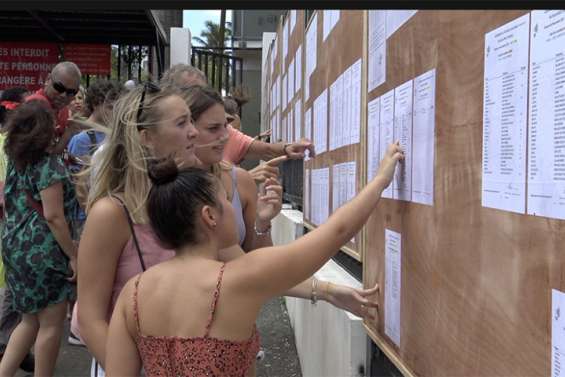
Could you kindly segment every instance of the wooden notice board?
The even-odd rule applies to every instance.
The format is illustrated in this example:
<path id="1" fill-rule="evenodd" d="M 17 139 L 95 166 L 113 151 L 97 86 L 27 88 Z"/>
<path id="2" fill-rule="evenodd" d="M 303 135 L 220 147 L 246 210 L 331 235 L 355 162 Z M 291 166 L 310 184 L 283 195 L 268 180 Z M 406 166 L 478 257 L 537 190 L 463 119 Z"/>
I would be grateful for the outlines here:
<path id="1" fill-rule="evenodd" d="M 305 114 L 308 109 L 313 110 L 315 99 L 326 90 L 328 98 L 327 115 L 327 140 L 328 150 L 314 158 L 305 162 L 305 179 L 310 178 L 310 184 L 305 182 L 304 188 L 311 189 L 311 170 L 329 167 L 329 210 L 330 214 L 338 208 L 332 208 L 333 182 L 335 178 L 332 173 L 334 165 L 349 162 L 356 162 L 356 173 L 355 192 L 358 192 L 364 172 L 364 167 L 362 155 L 364 139 L 362 131 L 365 120 L 364 111 L 365 96 L 366 90 L 365 78 L 364 39 L 364 12 L 357 10 L 340 10 L 339 19 L 324 41 L 323 39 L 324 17 L 327 17 L 327 11 L 316 11 L 310 22 L 309 28 L 317 27 L 317 51 L 316 68 L 313 72 L 308 83 L 305 68 L 305 62 L 303 71 L 304 85 L 309 85 L 309 95 L 303 105 Z M 361 89 L 359 94 L 361 102 L 359 124 L 360 142 L 344 146 L 329 151 L 331 131 L 329 127 L 330 111 L 330 86 L 351 66 L 359 60 L 361 65 Z M 342 250 L 356 259 L 361 260 L 362 240 L 361 233 L 354 238 L 354 242 L 349 242 Z M 305 226 L 311 229 L 315 227 L 311 220 L 313 209 L 306 205 L 307 210 L 305 214 Z M 306 40 L 304 49 L 309 49 L 308 42 Z M 312 24 L 312 20 L 318 21 L 316 25 Z M 310 138 L 314 135 L 304 135 Z M 310 193 L 305 193 L 307 198 Z"/>
<path id="2" fill-rule="evenodd" d="M 269 60 L 269 74 L 271 87 L 270 90 L 269 95 L 271 118 L 271 142 L 276 143 L 280 138 L 282 130 L 281 129 L 280 115 L 281 109 L 281 74 L 280 76 L 281 68 L 281 38 L 280 38 L 282 27 L 279 22 L 276 35 L 270 47 Z"/>
<path id="3" fill-rule="evenodd" d="M 281 72 L 286 78 L 286 88 L 282 88 L 282 93 L 286 93 L 282 98 L 282 103 L 281 118 L 285 120 L 282 123 L 282 139 L 286 142 L 292 142 L 299 139 L 303 136 L 302 132 L 302 91 L 303 89 L 302 78 L 304 30 L 304 11 L 300 10 L 289 10 L 285 16 L 281 24 L 280 39 L 283 49 L 281 55 Z M 286 38 L 287 48 L 285 57 L 284 44 L 283 39 Z M 296 75 L 297 70 L 300 69 L 300 73 Z M 287 35 L 283 36 L 286 30 Z"/>
<path id="4" fill-rule="evenodd" d="M 424 376 L 548 376 L 551 370 L 551 288 L 565 290 L 564 268 L 565 222 L 482 207 L 481 198 L 483 127 L 483 87 L 485 34 L 527 13 L 521 10 L 455 11 L 420 10 L 387 39 L 386 82 L 368 94 L 367 102 L 431 69 L 436 68 L 434 196 L 433 206 L 383 198 L 365 228 L 366 244 L 363 252 L 364 286 L 369 287 L 378 282 L 381 288 L 379 313 L 376 322 L 364 322 L 368 333 L 405 374 Z M 400 344 L 398 348 L 385 333 L 385 228 L 401 233 Z M 312 164 L 331 164 L 331 158 L 324 156 Z M 315 80 L 314 92 L 319 89 L 316 85 L 323 80 Z"/>

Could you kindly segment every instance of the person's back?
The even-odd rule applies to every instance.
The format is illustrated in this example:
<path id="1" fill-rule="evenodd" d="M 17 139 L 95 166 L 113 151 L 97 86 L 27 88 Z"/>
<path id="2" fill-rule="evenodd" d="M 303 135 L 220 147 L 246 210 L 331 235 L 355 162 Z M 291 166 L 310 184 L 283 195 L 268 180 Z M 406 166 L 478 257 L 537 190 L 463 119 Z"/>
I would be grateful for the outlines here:
<path id="1" fill-rule="evenodd" d="M 133 280 L 134 284 L 128 284 L 126 296 L 130 296 L 127 318 L 128 326 L 137 333 L 137 347 L 147 376 L 160 375 L 184 375 L 247 376 L 253 369 L 254 361 L 259 348 L 259 336 L 255 327 L 256 309 L 234 299 L 230 285 L 229 266 L 214 260 L 197 260 L 181 264 L 176 261 L 168 261 L 155 266 Z"/>

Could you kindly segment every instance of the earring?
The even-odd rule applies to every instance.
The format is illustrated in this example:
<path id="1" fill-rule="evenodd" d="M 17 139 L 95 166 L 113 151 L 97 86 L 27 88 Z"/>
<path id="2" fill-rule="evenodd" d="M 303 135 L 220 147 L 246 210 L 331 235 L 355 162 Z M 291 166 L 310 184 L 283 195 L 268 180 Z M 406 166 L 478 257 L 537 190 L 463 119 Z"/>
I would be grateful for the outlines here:
<path id="1" fill-rule="evenodd" d="M 212 224 L 212 225 L 214 229 L 217 225 L 217 223 L 215 222 L 213 223 Z"/>

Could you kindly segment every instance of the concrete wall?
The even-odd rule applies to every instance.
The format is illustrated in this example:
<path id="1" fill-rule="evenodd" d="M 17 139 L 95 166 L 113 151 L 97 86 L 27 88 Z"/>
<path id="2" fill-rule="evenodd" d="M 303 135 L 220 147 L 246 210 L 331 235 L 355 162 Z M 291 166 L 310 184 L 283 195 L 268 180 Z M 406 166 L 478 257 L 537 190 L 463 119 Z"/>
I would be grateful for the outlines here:
<path id="1" fill-rule="evenodd" d="M 285 297 L 291 324 L 294 330 L 297 349 L 304 377 L 325 376 L 345 377 L 347 376 L 356 377 L 361 375 L 360 371 L 365 369 L 367 336 L 362 325 L 362 319 L 327 303 L 319 301 L 315 306 L 308 300 Z M 303 223 L 302 212 L 290 209 L 283 209 L 279 215 L 273 220 L 272 229 L 273 243 L 277 245 L 288 243 L 303 235 Z M 361 284 L 336 263 L 330 260 L 314 275 L 319 279 L 360 288 Z"/>

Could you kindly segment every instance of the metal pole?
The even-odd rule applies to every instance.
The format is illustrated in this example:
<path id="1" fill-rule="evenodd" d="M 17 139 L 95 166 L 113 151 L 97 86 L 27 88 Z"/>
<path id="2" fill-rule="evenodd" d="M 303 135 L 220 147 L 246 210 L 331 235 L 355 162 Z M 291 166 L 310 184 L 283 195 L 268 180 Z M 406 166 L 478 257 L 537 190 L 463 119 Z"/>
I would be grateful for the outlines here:
<path id="1" fill-rule="evenodd" d="M 212 86 L 215 87 L 216 80 L 215 69 L 215 56 L 213 55 L 211 56 L 212 60 Z"/>
<path id="2" fill-rule="evenodd" d="M 119 82 L 121 79 L 121 45 L 118 45 L 118 63 L 117 67 L 118 79 Z"/>
<path id="3" fill-rule="evenodd" d="M 205 74 L 208 79 L 209 80 L 210 80 L 209 75 L 209 66 L 208 68 L 209 63 L 208 58 L 208 54 L 206 53 L 204 53 L 205 61 L 204 59 L 204 64 Z M 202 56 L 201 54 L 200 57 Z"/>
<path id="4" fill-rule="evenodd" d="M 235 87 L 236 85 L 236 60 L 232 58 L 231 60 L 232 62 L 231 66 L 232 70 L 232 87 Z"/>
<path id="5" fill-rule="evenodd" d="M 220 63 L 218 67 L 218 82 L 219 80 L 218 90 L 220 93 L 221 94 L 222 87 L 222 83 L 223 63 L 223 56 L 220 55 L 219 58 L 219 63 Z"/>
<path id="6" fill-rule="evenodd" d="M 140 44 L 138 47 L 139 51 L 138 60 L 138 83 L 142 82 L 141 81 L 142 63 L 142 47 Z"/>
<path id="7" fill-rule="evenodd" d="M 229 58 L 227 59 L 226 60 L 226 93 L 227 95 L 230 91 L 230 62 Z"/>
<path id="8" fill-rule="evenodd" d="M 132 66 L 131 68 L 132 60 L 132 46 L 130 45 L 128 45 L 127 61 L 128 65 L 127 74 L 127 79 L 130 80 L 132 75 Z"/>

